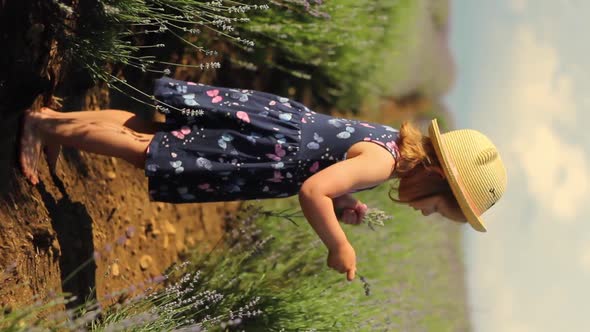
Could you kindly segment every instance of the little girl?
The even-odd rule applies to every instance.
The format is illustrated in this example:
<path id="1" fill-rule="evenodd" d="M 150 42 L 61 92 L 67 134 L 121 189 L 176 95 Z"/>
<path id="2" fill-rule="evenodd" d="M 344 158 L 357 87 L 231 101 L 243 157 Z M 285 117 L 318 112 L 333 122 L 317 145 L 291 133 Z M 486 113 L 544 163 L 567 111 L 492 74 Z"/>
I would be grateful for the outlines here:
<path id="1" fill-rule="evenodd" d="M 55 167 L 60 144 L 95 153 L 121 158 L 146 171 L 150 200 L 176 203 L 205 202 L 285 197 L 297 194 L 304 215 L 328 249 L 328 266 L 346 275 L 348 280 L 354 279 L 356 259 L 355 252 L 338 223 L 335 208 L 344 211 L 340 217 L 344 223 L 359 224 L 368 208 L 349 194 L 371 188 L 394 177 L 399 179 L 399 196 L 395 201 L 408 204 L 426 215 L 436 212 L 452 220 L 466 222 L 479 231 L 486 231 L 479 216 L 500 198 L 506 187 L 506 172 L 494 145 L 481 133 L 471 130 L 458 130 L 441 135 L 434 119 L 429 129 L 431 137 L 424 137 L 408 123 L 402 125 L 399 131 L 381 124 L 338 118 L 314 112 L 296 101 L 263 92 L 216 87 L 162 77 L 155 84 L 156 108 L 166 115 L 166 122 L 161 124 L 147 122 L 129 112 L 112 110 L 61 113 L 45 108 L 38 112 L 27 111 L 24 118 L 20 157 L 23 173 L 34 184 L 39 183 L 36 166 L 43 145 L 51 168 Z"/>

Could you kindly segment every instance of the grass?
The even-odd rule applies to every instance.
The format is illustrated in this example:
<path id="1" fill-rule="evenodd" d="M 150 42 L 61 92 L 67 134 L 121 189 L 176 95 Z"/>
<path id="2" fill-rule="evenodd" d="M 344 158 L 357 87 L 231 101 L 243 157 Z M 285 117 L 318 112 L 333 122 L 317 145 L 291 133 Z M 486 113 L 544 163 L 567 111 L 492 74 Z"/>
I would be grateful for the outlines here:
<path id="1" fill-rule="evenodd" d="M 164 331 L 176 329 L 227 331 L 238 329 L 248 331 L 463 331 L 468 329 L 463 293 L 462 272 L 457 266 L 457 260 L 461 255 L 457 228 L 448 222 L 439 220 L 421 221 L 409 209 L 393 205 L 387 197 L 387 184 L 359 195 L 362 200 L 393 215 L 395 219 L 374 231 L 365 224 L 356 226 L 343 225 L 357 253 L 358 271 L 370 286 L 370 296 L 366 295 L 365 285 L 358 279 L 352 282 L 345 281 L 344 276 L 331 271 L 325 266 L 326 250 L 304 220 L 284 211 L 294 211 L 296 200 L 292 199 L 263 201 L 238 216 L 226 240 L 228 249 L 213 252 L 209 255 L 196 255 L 188 262 L 170 270 L 165 277 L 152 282 L 165 282 L 165 288 L 131 296 L 121 304 L 103 310 L 92 302 L 57 319 L 38 320 L 39 314 L 50 307 L 59 305 L 65 301 L 61 297 L 4 315 L 0 314 L 0 329 L 8 331 L 25 331 L 33 328 L 62 329 L 86 328 L 93 331 L 122 330 L 128 328 L 138 331 Z M 295 221 L 296 225 L 284 218 L 285 214 Z"/>
<path id="2" fill-rule="evenodd" d="M 315 93 L 327 102 L 340 108 L 357 110 L 366 98 L 389 90 L 391 76 L 383 75 L 384 68 L 389 75 L 400 67 L 393 67 L 398 52 L 407 47 L 411 41 L 405 37 L 408 24 L 417 8 L 414 1 L 406 0 L 389 1 L 343 0 L 322 2 L 321 6 L 303 6 L 314 2 L 282 0 L 263 15 L 253 14 L 245 25 L 248 34 L 262 46 L 272 48 L 274 54 L 267 63 L 300 78 L 311 79 Z"/>
<path id="3" fill-rule="evenodd" d="M 269 6 L 263 1 L 248 1 L 244 3 L 231 0 L 213 1 L 191 0 L 112 0 L 76 2 L 72 3 L 59 0 L 55 0 L 48 4 L 47 13 L 48 20 L 52 23 L 51 28 L 52 34 L 57 41 L 59 56 L 64 62 L 83 69 L 90 75 L 95 82 L 104 81 L 111 88 L 123 93 L 138 101 L 151 106 L 151 96 L 141 91 L 121 77 L 118 71 L 121 67 L 129 67 L 137 69 L 139 73 L 165 75 L 169 75 L 175 67 L 188 67 L 199 71 L 219 68 L 220 64 L 215 60 L 219 53 L 211 47 L 214 38 L 222 38 L 226 43 L 252 47 L 254 42 L 233 32 L 236 26 L 248 20 L 247 15 L 254 11 L 265 11 Z M 184 45 L 187 49 L 198 61 L 194 65 L 169 60 L 170 54 L 175 51 L 179 44 Z"/>
<path id="4" fill-rule="evenodd" d="M 409 22 L 419 8 L 412 0 L 403 0 L 378 2 L 366 0 L 313 1 L 299 0 L 251 1 L 239 2 L 230 0 L 216 1 L 184 0 L 106 0 L 95 3 L 91 1 L 81 8 L 70 7 L 66 2 L 54 0 L 54 10 L 47 14 L 54 23 L 52 30 L 58 42 L 63 59 L 87 70 L 95 81 L 106 81 L 111 88 L 116 89 L 143 103 L 151 104 L 150 96 L 143 93 L 113 71 L 121 66 L 133 67 L 140 73 L 170 74 L 178 66 L 189 67 L 197 71 L 220 68 L 220 56 L 213 46 L 218 39 L 245 51 L 234 63 L 245 63 L 248 67 L 269 66 L 302 79 L 312 86 L 313 95 L 327 104 L 347 109 L 358 110 L 364 100 L 390 90 L 392 71 L 401 71 L 397 58 L 413 42 L 408 36 Z M 177 63 L 168 59 L 173 49 L 180 49 L 178 44 L 184 45 L 186 54 L 195 54 L 196 63 L 188 64 Z"/>
<path id="5" fill-rule="evenodd" d="M 371 290 L 371 296 L 364 296 L 361 281 L 356 281 L 347 286 L 348 292 L 333 294 L 359 310 L 373 313 L 365 326 L 358 330 L 365 331 L 386 331 L 393 330 L 416 331 L 468 331 L 467 315 L 463 287 L 463 272 L 459 266 L 462 255 L 458 225 L 442 220 L 425 221 L 410 209 L 393 204 L 387 196 L 389 186 L 385 184 L 373 190 L 359 193 L 358 198 L 394 216 L 394 220 L 387 222 L 385 226 L 373 231 L 365 225 L 342 225 L 356 251 L 358 273 L 368 280 Z M 317 273 L 325 273 L 325 258 L 326 250 L 317 242 L 315 233 L 302 221 L 300 227 L 295 227 L 289 223 L 277 221 L 261 225 L 265 231 L 277 237 L 277 241 L 284 244 L 275 250 L 288 257 L 299 250 L 312 246 L 313 257 L 308 264 L 314 264 Z M 296 204 L 286 200 L 273 202 L 272 209 L 283 209 L 286 204 Z M 288 239 L 295 235 L 298 239 L 292 242 Z M 345 283 L 343 276 L 339 276 L 339 283 Z M 292 247 L 285 246 L 285 242 L 292 243 Z"/>

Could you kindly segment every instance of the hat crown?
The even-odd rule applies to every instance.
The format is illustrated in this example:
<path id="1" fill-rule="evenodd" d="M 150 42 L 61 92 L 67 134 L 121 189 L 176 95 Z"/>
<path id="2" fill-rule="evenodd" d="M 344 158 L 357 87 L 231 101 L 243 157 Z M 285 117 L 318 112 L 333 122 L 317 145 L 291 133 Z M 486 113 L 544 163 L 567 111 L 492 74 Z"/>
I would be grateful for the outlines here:
<path id="1" fill-rule="evenodd" d="M 480 215 L 496 203 L 502 196 L 506 188 L 507 182 L 506 170 L 498 152 L 493 143 L 484 135 L 478 131 L 467 129 L 463 129 L 449 132 L 441 135 L 441 140 L 446 148 L 446 153 L 449 160 L 449 165 L 457 180 L 464 191 L 465 197 L 468 203 L 476 214 Z"/>

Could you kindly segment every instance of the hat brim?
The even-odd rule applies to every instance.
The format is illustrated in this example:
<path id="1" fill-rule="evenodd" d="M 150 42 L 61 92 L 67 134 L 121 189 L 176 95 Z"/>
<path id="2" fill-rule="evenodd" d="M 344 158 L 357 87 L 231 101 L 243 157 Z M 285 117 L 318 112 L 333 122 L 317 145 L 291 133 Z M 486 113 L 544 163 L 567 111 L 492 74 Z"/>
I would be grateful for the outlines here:
<path id="1" fill-rule="evenodd" d="M 481 218 L 477 215 L 473 206 L 469 201 L 466 191 L 462 185 L 460 176 L 452 160 L 448 155 L 447 150 L 443 142 L 438 124 L 436 119 L 433 119 L 429 128 L 429 132 L 432 143 L 435 150 L 444 173 L 458 204 L 471 227 L 480 232 L 486 232 L 486 228 Z"/>

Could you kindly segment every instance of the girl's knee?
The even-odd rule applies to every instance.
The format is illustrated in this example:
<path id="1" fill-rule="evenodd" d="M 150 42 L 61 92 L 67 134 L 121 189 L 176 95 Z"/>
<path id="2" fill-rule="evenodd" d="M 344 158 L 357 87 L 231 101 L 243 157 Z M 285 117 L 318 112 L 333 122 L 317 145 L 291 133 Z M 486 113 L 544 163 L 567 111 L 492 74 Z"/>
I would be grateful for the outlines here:
<path id="1" fill-rule="evenodd" d="M 125 121 L 124 126 L 125 126 L 139 133 L 152 134 L 158 131 L 159 127 L 157 123 L 149 120 L 145 119 L 138 115 L 133 114 Z"/>
<path id="2" fill-rule="evenodd" d="M 139 136 L 133 149 L 133 155 L 128 157 L 128 161 L 135 166 L 142 169 L 144 168 L 145 163 L 147 156 L 147 150 L 150 143 L 154 135 L 144 134 Z"/>

